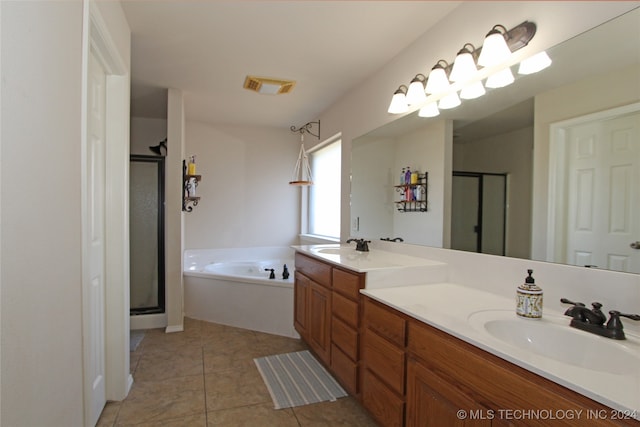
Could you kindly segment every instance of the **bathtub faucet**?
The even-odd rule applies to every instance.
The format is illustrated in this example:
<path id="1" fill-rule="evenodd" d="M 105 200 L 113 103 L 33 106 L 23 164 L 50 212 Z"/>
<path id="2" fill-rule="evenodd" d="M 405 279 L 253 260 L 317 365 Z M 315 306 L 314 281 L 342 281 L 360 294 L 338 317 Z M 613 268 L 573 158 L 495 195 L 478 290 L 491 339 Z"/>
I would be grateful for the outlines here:
<path id="1" fill-rule="evenodd" d="M 285 263 L 283 269 L 282 278 L 283 280 L 287 280 L 289 278 L 290 274 L 289 272 L 286 264 Z"/>
<path id="2" fill-rule="evenodd" d="M 265 268 L 265 271 L 270 271 L 269 279 L 275 279 L 275 276 L 274 269 L 271 269 Z"/>

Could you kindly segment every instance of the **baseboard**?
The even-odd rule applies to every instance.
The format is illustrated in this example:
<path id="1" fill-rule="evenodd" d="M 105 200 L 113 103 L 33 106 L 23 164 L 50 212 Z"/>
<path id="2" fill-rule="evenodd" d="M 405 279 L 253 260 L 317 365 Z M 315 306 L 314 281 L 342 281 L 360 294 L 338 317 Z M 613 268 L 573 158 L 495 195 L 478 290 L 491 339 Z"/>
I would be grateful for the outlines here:
<path id="1" fill-rule="evenodd" d="M 184 326 L 182 325 L 170 325 L 172 326 L 167 326 L 165 330 L 166 333 L 183 332 L 184 330 Z"/>
<path id="2" fill-rule="evenodd" d="M 149 329 L 162 328 L 167 327 L 168 322 L 166 313 L 159 314 L 152 314 L 138 315 L 130 316 L 130 329 Z"/>

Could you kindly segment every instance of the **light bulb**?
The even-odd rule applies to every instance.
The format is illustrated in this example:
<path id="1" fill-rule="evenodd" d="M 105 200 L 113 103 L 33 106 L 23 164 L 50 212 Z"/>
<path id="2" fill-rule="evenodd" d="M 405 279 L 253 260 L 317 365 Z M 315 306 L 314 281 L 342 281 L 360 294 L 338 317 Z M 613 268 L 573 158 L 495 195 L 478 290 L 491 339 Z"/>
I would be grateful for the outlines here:
<path id="1" fill-rule="evenodd" d="M 461 103 L 460 99 L 455 91 L 448 94 L 439 101 L 438 106 L 441 109 L 451 109 L 456 107 L 460 105 Z"/>
<path id="2" fill-rule="evenodd" d="M 409 86 L 406 97 L 406 102 L 410 105 L 415 105 L 420 104 L 426 101 L 426 97 L 424 81 L 417 76 L 412 81 Z"/>
<path id="3" fill-rule="evenodd" d="M 390 104 L 388 109 L 388 113 L 395 114 L 400 114 L 404 113 L 408 111 L 408 105 L 406 99 L 406 86 L 402 85 L 401 87 L 397 89 L 393 96 Z"/>
<path id="4" fill-rule="evenodd" d="M 505 39 L 504 34 L 499 31 L 498 28 L 506 29 L 500 25 L 496 25 L 487 35 L 484 41 L 480 55 L 478 59 L 478 65 L 485 67 L 494 66 L 504 62 L 508 59 L 511 54 L 511 51 L 508 46 Z"/>
<path id="5" fill-rule="evenodd" d="M 436 102 L 430 102 L 430 103 L 421 108 L 418 113 L 418 116 L 423 117 L 435 117 L 439 115 L 439 110 L 437 105 Z"/>
<path id="6" fill-rule="evenodd" d="M 518 73 L 523 75 L 532 74 L 540 71 L 550 66 L 552 62 L 551 60 L 545 51 L 542 51 L 522 61 L 519 66 Z"/>
<path id="7" fill-rule="evenodd" d="M 460 94 L 460 98 L 465 99 L 474 99 L 479 97 L 485 94 L 486 92 L 483 85 L 481 81 L 477 81 L 466 86 L 461 90 Z"/>
<path id="8" fill-rule="evenodd" d="M 429 75 L 427 82 L 425 91 L 429 94 L 437 94 L 442 93 L 447 91 L 449 87 L 449 81 L 447 77 L 445 69 L 438 63 L 432 69 Z"/>
<path id="9" fill-rule="evenodd" d="M 508 67 L 488 77 L 485 85 L 489 88 L 499 88 L 504 87 L 514 82 L 514 77 L 509 67 Z"/>

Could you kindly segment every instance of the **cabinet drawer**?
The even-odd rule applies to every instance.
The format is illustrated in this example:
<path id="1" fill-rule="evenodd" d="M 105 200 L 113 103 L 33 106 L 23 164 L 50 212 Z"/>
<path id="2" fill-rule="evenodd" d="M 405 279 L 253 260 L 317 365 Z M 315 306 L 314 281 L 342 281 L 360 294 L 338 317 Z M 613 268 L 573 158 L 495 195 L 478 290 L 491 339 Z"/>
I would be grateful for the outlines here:
<path id="1" fill-rule="evenodd" d="M 358 360 L 358 332 L 339 319 L 334 317 L 332 320 L 332 342 L 336 344 L 342 351 L 354 361 Z"/>
<path id="2" fill-rule="evenodd" d="M 354 328 L 358 328 L 358 303 L 347 298 L 333 291 L 332 297 L 333 313 L 334 316 L 338 317 L 348 324 Z"/>
<path id="3" fill-rule="evenodd" d="M 382 426 L 389 427 L 400 427 L 404 425 L 404 403 L 402 399 L 396 395 L 382 382 L 372 373 L 366 369 L 363 371 L 362 394 L 362 401 L 364 406 Z"/>
<path id="4" fill-rule="evenodd" d="M 344 271 L 336 268 L 333 268 L 333 282 L 334 290 L 337 291 L 354 300 L 358 300 L 359 296 L 359 291 L 362 287 L 361 284 L 364 279 L 361 280 L 361 275 Z"/>
<path id="5" fill-rule="evenodd" d="M 404 350 L 395 346 L 385 339 L 368 329 L 363 332 L 362 361 L 366 368 L 376 373 L 378 377 L 388 384 L 389 387 L 400 395 L 404 394 L 405 364 L 405 355 Z"/>
<path id="6" fill-rule="evenodd" d="M 374 331 L 381 336 L 386 338 L 401 347 L 405 346 L 405 330 L 406 322 L 403 317 L 393 312 L 388 308 L 368 298 L 365 298 L 364 311 L 364 326 Z"/>
<path id="7" fill-rule="evenodd" d="M 322 262 L 296 252 L 295 257 L 295 270 L 305 275 L 320 284 L 326 287 L 331 287 L 331 266 Z"/>
<path id="8" fill-rule="evenodd" d="M 331 367 L 333 372 L 339 381 L 348 392 L 353 395 L 357 394 L 358 372 L 357 364 L 344 353 L 336 346 L 332 344 L 331 357 Z"/>

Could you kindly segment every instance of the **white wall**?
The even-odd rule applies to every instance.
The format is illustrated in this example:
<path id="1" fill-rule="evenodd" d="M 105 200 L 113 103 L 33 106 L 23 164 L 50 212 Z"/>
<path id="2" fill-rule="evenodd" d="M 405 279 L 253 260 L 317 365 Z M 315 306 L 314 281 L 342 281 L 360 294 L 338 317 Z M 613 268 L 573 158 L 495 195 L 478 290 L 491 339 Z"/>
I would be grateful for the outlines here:
<path id="1" fill-rule="evenodd" d="M 2 170 L 0 197 L 2 210 L 1 245 L 2 319 L 1 323 L 2 423 L 9 426 L 45 425 L 52 426 L 78 426 L 83 424 L 82 279 L 81 186 L 82 97 L 83 1 L 63 2 L 2 2 L 1 42 L 2 62 L 1 130 Z M 103 7 L 106 24 L 120 29 L 122 14 L 119 3 Z M 128 31 L 114 41 L 128 61 Z"/>
<path id="2" fill-rule="evenodd" d="M 553 123 L 576 117 L 625 105 L 640 101 L 640 66 L 632 66 L 613 71 L 605 76 L 594 76 L 562 87 L 537 96 L 535 100 L 533 208 L 532 217 L 532 259 L 546 260 L 546 246 L 547 226 L 549 157 L 550 137 L 549 126 Z M 614 80 L 620 84 L 612 86 L 607 83 Z"/>
<path id="3" fill-rule="evenodd" d="M 167 138 L 167 119 L 133 117 L 131 118 L 130 141 L 131 141 L 130 148 L 131 154 L 150 155 L 155 155 L 149 149 L 150 146 L 155 146 L 159 144 L 159 142 Z"/>
<path id="4" fill-rule="evenodd" d="M 285 246 L 297 243 L 297 236 L 300 230 L 299 208 L 300 200 L 300 188 L 287 184 L 291 180 L 299 149 L 299 136 L 287 130 L 264 128 L 252 128 L 205 124 L 200 122 L 187 122 L 185 156 L 195 155 L 197 171 L 203 177 L 196 191 L 201 200 L 191 213 L 185 213 L 185 248 L 189 249 L 264 246 Z"/>
<path id="5" fill-rule="evenodd" d="M 532 186 L 533 162 L 533 130 L 530 126 L 519 130 L 479 140 L 454 145 L 453 166 L 453 171 L 496 173 L 508 173 L 508 196 L 506 256 L 530 259 Z"/>

